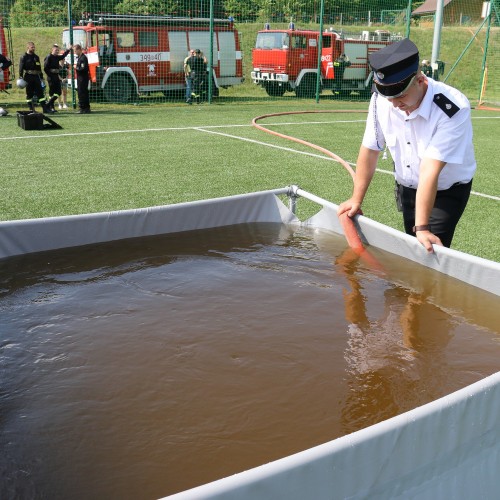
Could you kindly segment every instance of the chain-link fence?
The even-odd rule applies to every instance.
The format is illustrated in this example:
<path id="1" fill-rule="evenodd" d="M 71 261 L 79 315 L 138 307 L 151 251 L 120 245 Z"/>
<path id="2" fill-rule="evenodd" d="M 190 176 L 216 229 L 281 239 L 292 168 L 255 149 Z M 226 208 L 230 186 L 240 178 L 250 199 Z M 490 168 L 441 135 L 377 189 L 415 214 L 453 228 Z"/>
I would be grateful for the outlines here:
<path id="1" fill-rule="evenodd" d="M 486 30 L 486 35 L 485 51 L 483 55 L 483 59 L 481 75 L 481 85 L 479 99 L 479 104 L 484 107 L 492 106 L 500 110 L 500 7 L 500 0 L 489 3 L 490 11 L 483 14 L 490 14 L 485 17 Z"/>
<path id="2" fill-rule="evenodd" d="M 4 39 L 0 38 L 0 49 L 14 61 L 9 72 L 0 70 L 0 90 L 10 79 L 12 88 L 0 101 L 24 101 L 24 93 L 15 86 L 20 57 L 26 52 L 26 42 L 34 42 L 42 65 L 55 44 L 59 44 L 61 82 L 70 95 L 76 84 L 74 71 L 75 57 L 74 52 L 64 53 L 68 47 L 80 44 L 89 62 L 91 101 L 97 103 L 171 102 L 215 101 L 224 102 L 272 99 L 334 99 L 367 100 L 371 89 L 371 75 L 368 63 L 368 54 L 407 35 L 419 46 L 422 60 L 431 60 L 436 2 L 394 1 L 272 0 L 168 0 L 163 2 L 143 0 L 69 0 L 67 4 L 50 0 L 0 0 Z M 452 0 L 444 6 L 439 60 L 432 74 L 459 88 L 473 101 L 495 102 L 498 98 L 498 60 L 499 0 L 489 3 L 491 11 L 485 10 L 484 2 L 475 0 Z"/>

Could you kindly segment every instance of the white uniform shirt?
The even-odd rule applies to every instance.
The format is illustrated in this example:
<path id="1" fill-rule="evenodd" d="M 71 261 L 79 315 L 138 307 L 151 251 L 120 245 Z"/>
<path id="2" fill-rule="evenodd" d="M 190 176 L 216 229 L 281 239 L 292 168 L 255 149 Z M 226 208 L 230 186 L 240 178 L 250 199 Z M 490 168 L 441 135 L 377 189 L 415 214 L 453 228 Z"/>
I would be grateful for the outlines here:
<path id="1" fill-rule="evenodd" d="M 438 190 L 448 189 L 455 183 L 467 183 L 472 179 L 476 169 L 472 138 L 472 126 L 470 118 L 470 104 L 467 98 L 459 91 L 441 82 L 428 78 L 428 88 L 423 100 L 418 108 L 409 115 L 393 106 L 391 102 L 383 97 L 374 93 L 371 99 L 365 132 L 362 143 L 366 147 L 373 150 L 382 150 L 386 144 L 395 163 L 395 176 L 398 183 L 410 188 L 417 188 L 419 180 L 419 170 L 422 159 L 429 158 L 447 162 L 438 179 Z M 458 107 L 459 111 L 450 118 L 434 101 L 435 94 L 442 94 Z"/>

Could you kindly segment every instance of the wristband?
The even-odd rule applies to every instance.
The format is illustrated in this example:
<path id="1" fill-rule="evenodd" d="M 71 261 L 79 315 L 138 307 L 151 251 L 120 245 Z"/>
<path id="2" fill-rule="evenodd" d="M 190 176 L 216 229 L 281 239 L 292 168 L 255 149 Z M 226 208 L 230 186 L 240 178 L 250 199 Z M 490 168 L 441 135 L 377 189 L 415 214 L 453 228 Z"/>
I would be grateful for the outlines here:
<path id="1" fill-rule="evenodd" d="M 414 234 L 415 233 L 419 231 L 431 231 L 431 226 L 427 224 L 428 225 L 425 225 L 413 226 L 412 230 Z"/>

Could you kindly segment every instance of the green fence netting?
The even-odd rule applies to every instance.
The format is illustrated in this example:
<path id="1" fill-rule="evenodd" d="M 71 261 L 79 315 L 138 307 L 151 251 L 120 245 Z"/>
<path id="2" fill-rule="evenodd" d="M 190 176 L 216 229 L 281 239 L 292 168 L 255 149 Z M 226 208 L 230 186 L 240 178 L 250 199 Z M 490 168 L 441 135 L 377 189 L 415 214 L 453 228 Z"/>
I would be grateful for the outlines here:
<path id="1" fill-rule="evenodd" d="M 368 100 L 371 87 L 371 75 L 367 62 L 369 53 L 408 35 L 420 48 L 421 59 L 431 60 L 433 41 L 436 1 L 387 0 L 349 1 L 321 0 L 128 0 L 69 0 L 67 4 L 52 0 L 0 0 L 1 31 L 0 50 L 14 62 L 9 71 L 0 71 L 0 88 L 10 93 L 0 95 L 0 102 L 24 102 L 24 92 L 15 85 L 20 58 L 25 51 L 27 42 L 33 41 L 42 63 L 56 42 L 63 49 L 73 44 L 81 44 L 91 66 L 91 99 L 93 103 L 183 102 L 190 98 L 210 103 L 294 99 L 321 99 Z M 476 104 L 479 100 L 486 105 L 499 105 L 498 77 L 499 16 L 499 1 L 452 0 L 444 2 L 439 52 L 433 75 L 459 88 Z M 194 88 L 186 94 L 186 58 L 197 49 L 203 62 L 198 67 L 198 80 L 190 83 Z M 68 94 L 74 98 L 73 57 L 70 52 L 65 61 L 68 65 Z"/>

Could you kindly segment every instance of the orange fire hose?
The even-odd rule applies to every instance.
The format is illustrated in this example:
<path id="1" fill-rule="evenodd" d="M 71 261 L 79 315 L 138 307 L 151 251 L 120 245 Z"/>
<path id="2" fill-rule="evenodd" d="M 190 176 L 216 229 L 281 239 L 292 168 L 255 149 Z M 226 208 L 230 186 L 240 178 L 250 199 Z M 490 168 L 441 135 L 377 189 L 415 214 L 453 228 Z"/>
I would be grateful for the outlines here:
<path id="1" fill-rule="evenodd" d="M 368 264 L 370 268 L 382 271 L 384 270 L 380 262 L 365 248 L 357 231 L 353 219 L 347 215 L 347 211 L 339 216 L 339 217 L 346 239 L 350 247 L 356 255 L 357 255 Z"/>
<path id="2" fill-rule="evenodd" d="M 334 153 L 322 147 L 295 137 L 286 135 L 269 129 L 256 123 L 261 119 L 278 116 L 297 114 L 320 113 L 366 113 L 366 111 L 354 110 L 347 111 L 341 110 L 326 110 L 322 111 L 294 111 L 268 114 L 257 117 L 252 120 L 252 125 L 258 129 L 270 134 L 296 142 L 310 147 L 317 150 L 334 159 L 344 167 L 354 180 L 355 173 L 351 166 L 343 159 Z M 353 220 L 345 212 L 339 217 L 347 242 L 354 252 L 365 261 L 370 267 L 381 270 L 382 266 L 374 256 L 367 251 L 362 242 Z"/>
<path id="3" fill-rule="evenodd" d="M 350 174 L 353 179 L 354 179 L 355 172 L 349 164 L 339 156 L 328 150 L 312 143 L 290 136 L 273 131 L 261 125 L 257 124 L 257 121 L 262 119 L 271 117 L 298 114 L 325 113 L 342 113 L 349 112 L 358 113 L 362 112 L 366 113 L 366 111 L 358 111 L 354 110 L 350 111 L 332 110 L 326 110 L 324 111 L 296 111 L 276 113 L 268 114 L 257 117 L 252 120 L 252 125 L 258 129 L 276 136 L 290 140 L 308 146 L 321 152 L 334 159 L 342 165 Z"/>

